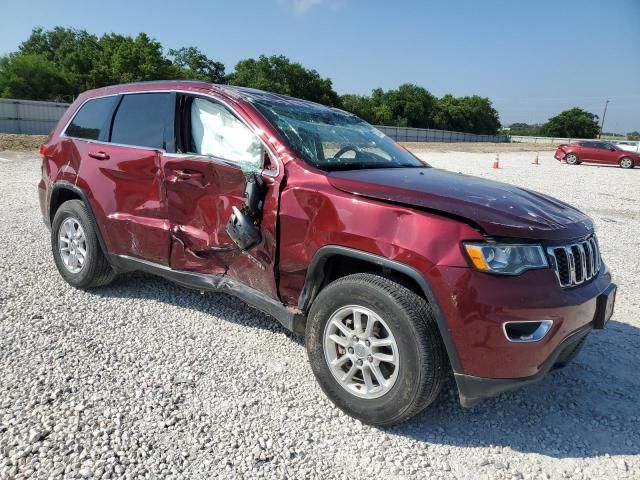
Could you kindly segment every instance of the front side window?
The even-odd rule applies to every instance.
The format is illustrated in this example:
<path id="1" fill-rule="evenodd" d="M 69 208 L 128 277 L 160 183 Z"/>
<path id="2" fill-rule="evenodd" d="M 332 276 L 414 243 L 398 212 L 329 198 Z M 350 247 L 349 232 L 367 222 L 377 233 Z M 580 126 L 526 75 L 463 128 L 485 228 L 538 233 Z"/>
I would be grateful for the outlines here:
<path id="1" fill-rule="evenodd" d="M 311 165 L 325 171 L 383 168 L 418 167 L 428 167 L 428 165 L 397 144 L 391 139 L 361 119 L 349 113 L 303 102 L 283 102 L 272 100 L 254 99 L 253 104 L 281 134 L 293 150 L 304 160 Z"/>
<path id="2" fill-rule="evenodd" d="M 149 93 L 147 94 L 128 94 L 124 96 L 116 112 L 111 133 L 111 142 L 119 144 L 152 148 L 157 149 L 165 149 L 165 122 L 174 120 L 168 118 L 170 111 L 170 93 Z"/>
<path id="3" fill-rule="evenodd" d="M 261 162 L 262 145 L 259 139 L 249 128 L 222 105 L 200 98 L 194 98 L 190 107 L 191 145 L 193 152 L 199 155 L 215 157 L 239 164 L 244 170 L 256 170 L 260 168 Z"/>
<path id="4" fill-rule="evenodd" d="M 107 140 L 112 111 L 119 97 L 113 96 L 88 100 L 78 111 L 65 131 L 65 135 L 72 137 L 93 140 Z"/>

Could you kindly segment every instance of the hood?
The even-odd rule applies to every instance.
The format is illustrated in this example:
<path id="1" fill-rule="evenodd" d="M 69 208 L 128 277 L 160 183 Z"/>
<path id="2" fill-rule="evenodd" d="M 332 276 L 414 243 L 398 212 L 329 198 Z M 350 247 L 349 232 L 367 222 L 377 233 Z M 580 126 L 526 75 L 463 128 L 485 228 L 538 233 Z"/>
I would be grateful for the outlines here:
<path id="1" fill-rule="evenodd" d="M 329 182 L 339 190 L 357 195 L 421 208 L 462 218 L 478 226 L 487 234 L 492 236 L 544 240 L 565 240 L 583 237 L 594 231 L 592 221 L 585 214 L 573 207 L 552 197 L 508 184 L 433 168 L 395 168 L 391 169 L 375 169 L 332 172 L 328 174 Z"/>

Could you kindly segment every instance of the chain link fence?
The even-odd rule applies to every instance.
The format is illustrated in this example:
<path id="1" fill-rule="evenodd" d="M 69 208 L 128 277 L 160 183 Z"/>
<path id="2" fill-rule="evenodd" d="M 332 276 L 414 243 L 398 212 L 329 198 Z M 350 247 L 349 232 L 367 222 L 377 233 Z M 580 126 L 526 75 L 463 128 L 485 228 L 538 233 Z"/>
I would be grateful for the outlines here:
<path id="1" fill-rule="evenodd" d="M 396 141 L 401 142 L 440 142 L 444 143 L 461 142 L 477 142 L 506 143 L 510 141 L 509 136 L 503 135 L 481 135 L 469 133 L 442 130 L 405 127 L 385 126 L 376 126 L 376 128 Z"/>

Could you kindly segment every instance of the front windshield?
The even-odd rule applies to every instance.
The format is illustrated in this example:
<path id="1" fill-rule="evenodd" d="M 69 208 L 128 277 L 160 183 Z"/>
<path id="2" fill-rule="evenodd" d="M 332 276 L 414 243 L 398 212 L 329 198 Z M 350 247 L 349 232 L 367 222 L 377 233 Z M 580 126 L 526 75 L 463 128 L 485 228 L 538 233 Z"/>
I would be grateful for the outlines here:
<path id="1" fill-rule="evenodd" d="M 428 167 L 428 165 L 398 145 L 391 139 L 367 123 L 355 116 L 343 111 L 301 102 L 297 103 L 260 100 L 255 99 L 253 103 L 258 109 L 282 135 L 293 150 L 304 160 L 311 165 L 325 171 L 385 168 L 416 167 Z"/>

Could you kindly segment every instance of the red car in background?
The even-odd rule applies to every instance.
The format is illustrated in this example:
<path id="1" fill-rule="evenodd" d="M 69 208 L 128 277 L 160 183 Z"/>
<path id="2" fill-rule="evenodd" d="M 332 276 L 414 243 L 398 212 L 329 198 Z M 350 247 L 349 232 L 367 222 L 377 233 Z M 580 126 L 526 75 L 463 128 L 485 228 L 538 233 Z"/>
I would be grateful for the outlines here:
<path id="1" fill-rule="evenodd" d="M 581 141 L 569 144 L 562 144 L 558 146 L 554 156 L 559 161 L 565 160 L 567 164 L 574 165 L 582 163 L 594 163 L 614 165 L 618 165 L 622 168 L 630 169 L 640 164 L 640 154 L 624 150 L 611 143 L 596 141 Z"/>

